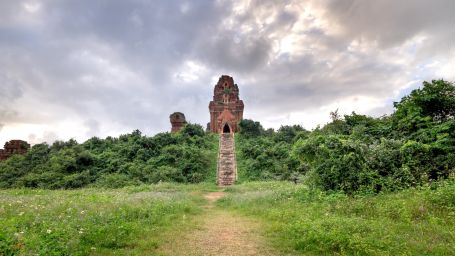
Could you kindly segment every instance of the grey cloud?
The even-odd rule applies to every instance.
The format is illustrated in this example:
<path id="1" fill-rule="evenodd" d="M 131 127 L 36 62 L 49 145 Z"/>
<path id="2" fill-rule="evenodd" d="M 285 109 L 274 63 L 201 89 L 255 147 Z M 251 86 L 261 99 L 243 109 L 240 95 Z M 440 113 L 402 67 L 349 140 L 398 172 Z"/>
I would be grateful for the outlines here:
<path id="1" fill-rule="evenodd" d="M 109 113 L 115 121 L 127 125 L 144 127 L 150 125 L 150 121 L 143 121 L 145 116 L 149 116 L 151 120 L 156 119 L 158 112 L 166 111 L 158 106 L 165 104 L 166 96 L 159 93 L 167 86 L 172 86 L 170 79 L 175 68 L 182 64 L 191 49 L 195 37 L 202 36 L 206 31 L 206 27 L 216 26 L 220 19 L 223 6 L 215 4 L 211 1 L 200 1 L 191 4 L 184 14 L 180 11 L 181 2 L 176 1 L 171 3 L 146 1 L 121 2 L 63 1 L 59 2 L 44 2 L 42 9 L 45 13 L 40 33 L 29 33 L 29 28 L 14 27 L 11 31 L 19 30 L 18 34 L 25 34 L 36 42 L 32 50 L 22 44 L 17 47 L 5 49 L 8 53 L 21 56 L 30 55 L 19 65 L 15 65 L 14 61 L 8 61 L 5 65 L 29 81 L 28 87 L 42 87 L 39 93 L 35 96 L 52 103 L 62 105 L 81 115 L 90 117 L 90 109 L 95 105 Z M 82 57 L 84 61 L 78 63 L 73 56 L 87 50 L 100 60 L 123 66 L 133 75 L 142 79 L 141 84 L 132 84 L 132 88 L 128 90 L 129 84 L 116 81 L 97 81 L 98 84 L 82 83 L 81 79 L 88 76 L 99 77 L 101 71 L 86 61 L 88 56 Z M 8 35 L 7 39 L 23 43 L 30 38 L 12 37 Z M 155 106 L 149 106 L 146 102 L 154 102 Z M 0 44 L 13 44 L 2 40 Z M 35 70 L 30 74 L 28 70 Z"/>
<path id="2" fill-rule="evenodd" d="M 455 22 L 455 17 L 452 12 L 455 8 L 455 2 L 451 0 L 438 0 L 430 1 L 424 0 L 402 1 L 387 0 L 379 1 L 345 0 L 347 1 L 328 0 L 326 7 L 326 12 L 327 18 L 333 22 L 333 24 L 339 25 L 343 28 L 346 35 L 352 38 L 372 40 L 377 42 L 386 47 L 394 46 L 400 44 L 416 35 L 420 34 L 429 35 L 431 44 L 436 48 L 440 44 L 445 42 L 438 39 L 449 34 L 452 39 L 455 39 L 455 32 L 449 29 Z"/>
<path id="3" fill-rule="evenodd" d="M 85 126 L 88 127 L 88 131 L 86 133 L 87 137 L 99 136 L 100 130 L 100 126 L 99 122 L 93 119 L 90 119 L 85 121 Z"/>
<path id="4" fill-rule="evenodd" d="M 223 31 L 225 32 L 201 45 L 199 49 L 204 49 L 203 54 L 204 60 L 209 64 L 213 65 L 217 68 L 222 68 L 236 72 L 248 73 L 266 64 L 271 46 L 269 41 L 265 38 L 252 35 L 246 37 L 242 37 L 237 43 L 235 40 L 235 32 L 231 31 Z"/>
<path id="5" fill-rule="evenodd" d="M 36 135 L 35 133 L 31 133 L 27 135 L 27 141 L 32 145 L 45 142 L 49 144 L 51 144 L 56 141 L 60 139 L 57 133 L 53 131 L 46 131 L 42 133 L 41 132 L 41 136 Z M 65 138 L 65 140 L 69 139 L 71 138 Z"/>
<path id="6" fill-rule="evenodd" d="M 15 110 L 9 108 L 11 107 L 5 106 L 0 106 L 0 120 L 5 123 L 7 123 L 16 121 L 16 120 L 18 116 L 18 112 Z"/>
<path id="7" fill-rule="evenodd" d="M 100 135 L 100 127 L 110 126 L 120 129 L 139 129 L 149 134 L 169 129 L 169 113 L 182 110 L 190 121 L 204 124 L 208 119 L 208 104 L 217 78 L 222 74 L 232 75 L 240 87 L 241 97 L 245 100 L 246 110 L 256 113 L 261 109 L 266 111 L 253 118 L 259 120 L 320 107 L 349 96 L 357 95 L 391 97 L 392 91 L 414 78 L 413 69 L 396 61 L 404 56 L 389 56 L 385 51 L 393 46 L 399 46 L 416 35 L 423 34 L 433 35 L 419 51 L 427 54 L 433 51 L 443 52 L 452 49 L 454 19 L 450 12 L 454 5 L 451 1 L 362 1 L 358 0 L 297 2 L 294 8 L 283 8 L 295 1 L 250 1 L 243 12 L 233 11 L 238 2 L 232 1 L 95 1 L 84 0 L 80 1 L 42 1 L 41 8 L 35 15 L 24 12 L 24 1 L 1 1 L 0 6 L 0 90 L 0 122 L 6 125 L 13 122 L 32 123 L 56 123 L 69 116 L 82 121 L 81 127 L 88 129 L 86 136 Z M 330 27 L 318 27 L 313 18 L 304 19 L 306 29 L 294 35 L 299 39 L 295 44 L 304 50 L 303 54 L 283 53 L 277 57 L 276 48 L 277 41 L 292 33 L 308 2 L 325 10 L 324 18 L 330 23 L 340 25 L 343 33 L 333 33 Z M 177 77 L 188 60 L 201 66 L 196 80 L 186 81 Z M 368 43 L 368 50 L 347 50 L 352 41 L 359 38 Z M 47 134 L 34 139 L 55 139 L 60 134 Z"/>
<path id="8" fill-rule="evenodd" d="M 245 13 L 237 14 L 233 12 L 229 13 L 229 9 L 226 10 L 226 16 L 232 24 L 230 28 L 222 24 L 213 33 L 211 37 L 200 37 L 196 46 L 194 56 L 201 59 L 209 65 L 232 72 L 250 74 L 257 72 L 269 62 L 273 43 L 272 34 L 281 35 L 286 34 L 297 20 L 297 14 L 282 10 L 282 7 L 290 1 L 251 1 L 244 12 Z M 275 17 L 274 20 L 266 25 L 258 21 L 265 17 Z M 242 31 L 244 24 L 250 28 L 246 32 Z"/>
<path id="9" fill-rule="evenodd" d="M 22 86 L 20 82 L 17 77 L 14 77 L 8 74 L 0 74 L 0 121 L 5 123 L 10 122 L 15 120 L 18 115 L 17 111 L 11 107 L 16 99 L 22 96 Z"/>
<path id="10" fill-rule="evenodd" d="M 0 83 L 1 87 L 0 94 L 0 102 L 10 102 L 18 98 L 22 95 L 22 85 L 19 77 L 14 77 L 14 75 L 11 75 L 7 73 L 3 74 L 0 73 Z"/>
<path id="11" fill-rule="evenodd" d="M 52 143 L 57 140 L 59 140 L 59 137 L 57 133 L 53 131 L 47 131 L 42 134 L 42 139 L 41 137 L 40 141 L 49 142 L 47 143 Z"/>

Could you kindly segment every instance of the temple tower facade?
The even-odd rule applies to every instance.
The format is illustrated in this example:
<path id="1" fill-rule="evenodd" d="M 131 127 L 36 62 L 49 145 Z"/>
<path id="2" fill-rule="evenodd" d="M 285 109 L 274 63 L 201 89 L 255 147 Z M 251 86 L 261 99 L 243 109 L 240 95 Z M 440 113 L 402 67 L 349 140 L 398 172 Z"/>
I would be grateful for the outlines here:
<path id="1" fill-rule="evenodd" d="M 243 119 L 244 104 L 242 100 L 239 99 L 239 89 L 232 77 L 226 75 L 222 75 L 215 86 L 213 100 L 209 103 L 210 117 L 210 122 L 208 127 L 211 132 L 218 133 L 234 133 L 239 131 L 238 123 Z"/>

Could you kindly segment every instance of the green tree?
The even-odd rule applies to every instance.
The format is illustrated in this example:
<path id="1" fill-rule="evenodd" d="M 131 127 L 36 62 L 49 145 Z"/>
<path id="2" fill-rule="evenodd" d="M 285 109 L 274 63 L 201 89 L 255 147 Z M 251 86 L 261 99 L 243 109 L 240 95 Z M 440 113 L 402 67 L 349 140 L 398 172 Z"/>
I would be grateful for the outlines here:
<path id="1" fill-rule="evenodd" d="M 430 83 L 426 82 L 423 83 L 423 88 L 416 89 L 411 92 L 410 95 L 403 97 L 400 102 L 395 102 L 394 106 L 396 110 L 393 115 L 394 124 L 396 129 L 408 134 L 430 127 L 432 125 L 432 121 L 439 122 L 443 122 L 454 118 L 455 114 L 455 87 L 453 83 L 443 80 L 434 80 Z"/>
<path id="2" fill-rule="evenodd" d="M 264 133 L 264 129 L 260 123 L 259 122 L 248 119 L 244 119 L 239 122 L 240 132 L 240 134 L 246 137 L 256 137 L 261 135 Z"/>

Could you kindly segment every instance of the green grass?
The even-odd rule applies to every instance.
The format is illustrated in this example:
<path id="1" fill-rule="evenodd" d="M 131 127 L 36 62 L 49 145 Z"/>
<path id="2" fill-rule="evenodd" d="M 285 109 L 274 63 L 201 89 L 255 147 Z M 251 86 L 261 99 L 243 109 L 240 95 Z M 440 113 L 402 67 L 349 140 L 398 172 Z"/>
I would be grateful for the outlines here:
<path id="1" fill-rule="evenodd" d="M 0 190 L 0 255 L 110 255 L 114 253 L 120 254 L 137 255 L 150 254 L 161 243 L 163 238 L 162 233 L 169 230 L 184 227 L 190 217 L 201 212 L 200 205 L 205 201 L 199 192 L 190 193 L 190 191 L 210 191 L 217 187 L 210 184 L 188 185 L 178 185 L 165 183 L 156 185 L 129 187 L 123 189 L 109 190 L 97 189 L 65 190 L 32 190 L 28 189 L 8 190 Z"/>
<path id="2" fill-rule="evenodd" d="M 234 211 L 259 220 L 266 235 L 277 251 L 293 254 L 320 255 L 455 255 L 455 181 L 436 186 L 385 194 L 350 197 L 343 194 L 330 194 L 285 182 L 248 182 L 225 189 L 227 196 L 216 204 L 227 211 Z M 180 185 L 168 183 L 154 185 L 133 186 L 120 189 L 35 190 L 26 189 L 0 190 L 0 255 L 152 255 L 157 253 L 156 249 L 168 240 L 181 239 L 182 234 L 197 228 L 194 222 L 202 216 L 206 202 L 202 195 L 207 192 L 220 190 L 212 182 L 193 185 Z"/>
<path id="3" fill-rule="evenodd" d="M 266 234 L 273 242 L 276 247 L 289 251 L 312 255 L 334 254 L 339 255 L 455 255 L 455 182 L 449 183 L 436 189 L 424 188 L 373 196 L 365 196 L 349 197 L 343 194 L 328 194 L 317 191 L 311 190 L 304 186 L 281 182 L 252 182 L 228 188 L 229 196 L 218 202 L 219 206 L 229 209 L 235 209 L 243 214 L 261 219 L 266 227 Z"/>

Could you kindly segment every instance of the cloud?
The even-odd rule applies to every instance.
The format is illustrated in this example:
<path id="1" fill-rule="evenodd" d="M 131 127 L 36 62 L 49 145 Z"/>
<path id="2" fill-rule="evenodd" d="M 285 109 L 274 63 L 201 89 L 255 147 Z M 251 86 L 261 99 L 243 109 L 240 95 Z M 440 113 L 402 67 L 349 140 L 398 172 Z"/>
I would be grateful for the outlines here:
<path id="1" fill-rule="evenodd" d="M 415 36 L 425 36 L 427 41 L 425 42 L 426 46 L 434 50 L 447 51 L 448 47 L 453 49 L 453 44 L 450 44 L 448 39 L 455 39 L 455 32 L 449 29 L 455 21 L 455 18 L 452 11 L 455 7 L 455 1 L 443 0 L 428 1 L 424 0 L 402 1 L 387 0 L 374 2 L 358 0 L 348 0 L 346 1 L 325 1 L 325 11 L 327 19 L 330 20 L 330 24 L 340 28 L 342 34 L 350 38 L 377 42 L 380 47 L 389 47 L 398 46 L 408 40 L 412 40 Z"/>
<path id="2" fill-rule="evenodd" d="M 0 3 L 0 103 L 0 121 L 4 126 L 1 140 L 35 134 L 33 141 L 76 138 L 82 140 L 95 136 L 116 135 L 138 129 L 149 135 L 170 129 L 168 115 L 175 111 L 183 111 L 189 121 L 204 124 L 209 120 L 208 103 L 211 99 L 214 85 L 221 74 L 232 75 L 240 88 L 240 94 L 245 103 L 245 117 L 265 122 L 266 126 L 277 128 L 282 124 L 300 123 L 310 128 L 326 121 L 330 111 L 340 107 L 341 114 L 356 111 L 379 116 L 381 111 L 390 112 L 393 101 L 425 80 L 436 78 L 454 79 L 453 66 L 455 32 L 452 28 L 455 18 L 450 12 L 455 6 L 451 0 L 373 1 L 350 0 L 298 1 L 251 0 L 247 1 L 212 0 L 188 1 L 30 1 L 4 1 Z"/>
<path id="3" fill-rule="evenodd" d="M 88 128 L 88 132 L 87 130 L 86 134 L 89 137 L 91 137 L 99 135 L 100 131 L 100 126 L 99 122 L 93 119 L 90 119 L 86 121 L 85 124 Z"/>

